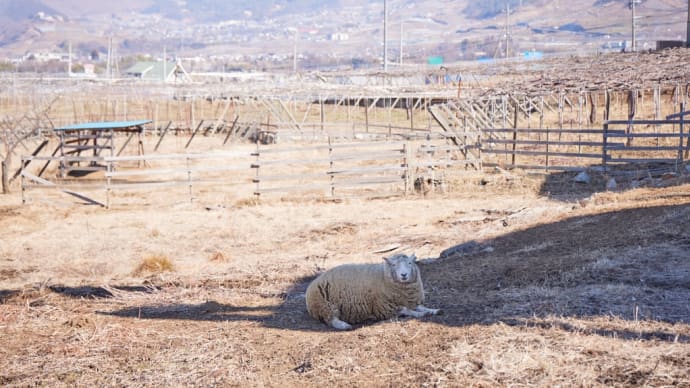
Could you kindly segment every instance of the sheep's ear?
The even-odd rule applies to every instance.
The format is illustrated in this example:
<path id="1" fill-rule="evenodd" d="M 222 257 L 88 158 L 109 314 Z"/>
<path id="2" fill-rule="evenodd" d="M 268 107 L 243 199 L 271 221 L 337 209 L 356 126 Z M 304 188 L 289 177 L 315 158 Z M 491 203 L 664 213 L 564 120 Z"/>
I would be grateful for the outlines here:
<path id="1" fill-rule="evenodd" d="M 382 258 L 384 261 L 385 262 L 388 264 L 390 264 L 390 258 L 385 256 L 382 257 Z"/>
<path id="2" fill-rule="evenodd" d="M 413 262 L 417 262 L 417 259 L 416 254 L 413 253 L 410 257 L 411 258 Z"/>

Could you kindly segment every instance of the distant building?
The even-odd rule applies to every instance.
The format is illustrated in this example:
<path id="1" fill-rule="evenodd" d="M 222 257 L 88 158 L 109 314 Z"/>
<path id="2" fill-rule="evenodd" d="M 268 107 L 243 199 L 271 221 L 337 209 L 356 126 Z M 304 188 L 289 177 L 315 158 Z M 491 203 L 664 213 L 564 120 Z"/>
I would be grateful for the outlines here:
<path id="1" fill-rule="evenodd" d="M 679 48 L 686 47 L 686 42 L 681 40 L 661 40 L 656 42 L 656 50 L 661 50 L 673 48 Z"/>
<path id="2" fill-rule="evenodd" d="M 348 41 L 349 39 L 349 34 L 345 33 L 343 33 L 337 32 L 339 33 L 334 33 L 330 34 L 329 39 L 332 41 Z"/>
<path id="3" fill-rule="evenodd" d="M 152 61 L 142 61 L 137 63 L 125 70 L 124 74 L 129 77 L 137 78 L 148 81 L 158 81 L 175 83 L 178 82 L 191 82 L 191 78 L 179 61 L 175 62 L 165 61 L 167 62 L 160 61 L 156 62 Z"/>
<path id="4" fill-rule="evenodd" d="M 527 60 L 539 60 L 543 59 L 543 52 L 539 51 L 525 51 L 523 54 L 523 58 Z"/>

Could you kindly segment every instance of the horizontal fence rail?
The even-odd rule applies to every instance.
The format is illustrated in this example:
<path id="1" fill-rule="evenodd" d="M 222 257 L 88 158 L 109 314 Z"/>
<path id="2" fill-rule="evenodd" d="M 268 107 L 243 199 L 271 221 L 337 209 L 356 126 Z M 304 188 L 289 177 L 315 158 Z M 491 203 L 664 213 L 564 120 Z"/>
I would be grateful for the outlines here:
<path id="1" fill-rule="evenodd" d="M 308 147 L 293 147 L 262 150 L 259 146 L 252 155 L 255 159 L 251 166 L 255 171 L 254 182 L 256 186 L 254 193 L 257 196 L 274 192 L 291 192 L 308 191 L 335 196 L 354 188 L 388 185 L 387 191 L 394 190 L 400 185 L 399 191 L 407 193 L 408 187 L 409 145 L 402 142 L 373 142 L 367 143 L 333 144 Z"/>

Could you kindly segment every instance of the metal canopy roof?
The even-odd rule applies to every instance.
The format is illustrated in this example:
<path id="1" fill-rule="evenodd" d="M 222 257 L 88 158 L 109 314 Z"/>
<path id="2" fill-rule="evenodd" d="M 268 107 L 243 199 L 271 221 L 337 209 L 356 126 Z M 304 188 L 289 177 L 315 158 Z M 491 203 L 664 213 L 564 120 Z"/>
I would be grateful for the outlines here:
<path id="1" fill-rule="evenodd" d="M 92 130 L 125 129 L 133 127 L 137 127 L 153 122 L 150 120 L 138 120 L 134 121 L 124 121 L 102 122 L 95 122 L 76 124 L 59 128 L 55 128 L 55 131 L 63 131 L 86 130 Z"/>

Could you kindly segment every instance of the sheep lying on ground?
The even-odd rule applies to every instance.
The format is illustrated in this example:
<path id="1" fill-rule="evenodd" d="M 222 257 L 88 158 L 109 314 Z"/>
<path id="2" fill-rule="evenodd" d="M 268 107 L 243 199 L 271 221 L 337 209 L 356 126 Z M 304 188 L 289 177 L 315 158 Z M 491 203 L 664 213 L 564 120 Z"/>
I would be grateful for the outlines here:
<path id="1" fill-rule="evenodd" d="M 352 330 L 351 324 L 363 322 L 367 320 L 383 320 L 398 316 L 408 316 L 419 317 L 439 314 L 440 309 L 431 309 L 423 306 L 424 292 L 420 273 L 415 261 L 416 255 L 397 254 L 384 259 L 384 263 L 376 264 L 347 264 L 330 269 L 319 276 L 308 286 L 306 293 L 306 304 L 309 315 L 339 330 Z"/>

